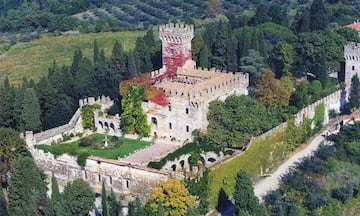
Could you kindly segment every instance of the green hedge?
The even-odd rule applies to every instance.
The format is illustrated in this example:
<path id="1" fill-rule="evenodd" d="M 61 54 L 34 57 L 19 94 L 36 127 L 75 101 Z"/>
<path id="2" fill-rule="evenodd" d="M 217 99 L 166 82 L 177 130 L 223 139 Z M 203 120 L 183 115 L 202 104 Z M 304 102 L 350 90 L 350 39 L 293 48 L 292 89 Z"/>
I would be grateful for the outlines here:
<path id="1" fill-rule="evenodd" d="M 157 169 L 161 169 L 168 161 L 172 161 L 178 158 L 183 155 L 195 152 L 214 152 L 218 154 L 221 152 L 220 148 L 210 144 L 200 143 L 196 142 L 192 142 L 187 144 L 173 152 L 168 154 L 167 156 L 163 158 L 159 161 L 152 161 L 148 163 L 148 167 Z M 224 154 L 232 155 L 235 152 L 231 150 L 227 150 Z"/>

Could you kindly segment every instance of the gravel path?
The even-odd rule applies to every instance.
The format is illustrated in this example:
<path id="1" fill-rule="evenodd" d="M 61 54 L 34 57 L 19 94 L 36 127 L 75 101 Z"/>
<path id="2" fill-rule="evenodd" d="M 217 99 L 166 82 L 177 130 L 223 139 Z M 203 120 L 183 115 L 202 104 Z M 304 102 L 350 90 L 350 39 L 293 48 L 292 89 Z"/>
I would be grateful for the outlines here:
<path id="1" fill-rule="evenodd" d="M 292 167 L 304 157 L 309 156 L 316 150 L 317 150 L 319 146 L 325 139 L 323 136 L 319 135 L 313 139 L 305 148 L 291 157 L 286 161 L 270 176 L 263 179 L 254 185 L 254 191 L 256 196 L 261 200 L 262 200 L 262 196 L 264 196 L 269 191 L 278 189 L 280 184 L 280 180 L 281 176 L 287 173 L 291 167 Z"/>

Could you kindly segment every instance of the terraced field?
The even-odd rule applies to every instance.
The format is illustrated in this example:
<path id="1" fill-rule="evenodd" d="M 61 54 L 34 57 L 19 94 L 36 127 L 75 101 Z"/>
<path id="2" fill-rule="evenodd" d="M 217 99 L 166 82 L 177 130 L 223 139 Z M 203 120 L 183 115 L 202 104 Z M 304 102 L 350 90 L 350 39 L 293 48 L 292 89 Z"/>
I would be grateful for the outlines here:
<path id="1" fill-rule="evenodd" d="M 125 32 L 113 32 L 101 33 L 79 34 L 55 36 L 45 35 L 40 39 L 25 43 L 18 43 L 10 48 L 7 52 L 0 56 L 0 84 L 7 77 L 9 77 L 10 81 L 15 84 L 20 83 L 23 77 L 30 79 L 38 80 L 41 76 L 45 76 L 54 59 L 59 65 L 71 65 L 73 54 L 76 49 L 80 48 L 85 56 L 92 58 L 93 52 L 93 42 L 96 38 L 100 49 L 104 49 L 106 57 L 109 58 L 114 44 L 117 39 L 121 43 L 125 50 L 129 50 L 134 48 L 137 37 L 145 35 L 145 31 L 127 31 Z"/>

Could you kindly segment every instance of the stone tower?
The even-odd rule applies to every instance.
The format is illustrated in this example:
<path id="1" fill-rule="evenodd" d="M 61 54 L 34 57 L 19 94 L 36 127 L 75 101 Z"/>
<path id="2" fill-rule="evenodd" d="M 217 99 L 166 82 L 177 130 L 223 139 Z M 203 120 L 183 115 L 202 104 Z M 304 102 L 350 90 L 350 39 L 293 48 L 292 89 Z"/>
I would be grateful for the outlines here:
<path id="1" fill-rule="evenodd" d="M 193 26 L 174 24 L 167 24 L 159 27 L 159 36 L 162 42 L 162 62 L 166 69 L 166 74 L 165 72 L 164 77 L 171 77 L 175 74 L 178 67 L 183 67 L 187 60 L 192 60 L 191 45 L 191 41 L 194 36 L 194 30 Z"/>
<path id="2" fill-rule="evenodd" d="M 353 76 L 357 74 L 360 79 L 360 47 L 358 44 L 352 43 L 347 45 L 344 48 L 345 68 L 345 75 L 344 79 L 347 88 L 350 88 L 351 86 L 351 80 Z"/>

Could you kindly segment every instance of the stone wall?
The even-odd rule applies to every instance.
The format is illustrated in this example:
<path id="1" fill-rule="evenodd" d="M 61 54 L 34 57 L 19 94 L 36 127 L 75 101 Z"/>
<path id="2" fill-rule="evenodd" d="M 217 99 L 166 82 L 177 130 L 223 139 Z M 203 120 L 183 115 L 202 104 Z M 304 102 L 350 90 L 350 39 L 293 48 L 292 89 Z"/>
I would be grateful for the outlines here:
<path id="1" fill-rule="evenodd" d="M 56 158 L 50 153 L 46 153 L 42 150 L 38 150 L 33 147 L 30 150 L 34 158 L 36 164 L 45 171 L 45 175 L 50 179 L 53 172 L 60 186 L 63 187 L 68 183 L 78 178 L 82 179 L 89 183 L 96 193 L 101 193 L 101 187 L 103 180 L 109 193 L 111 188 L 117 195 L 135 195 L 139 196 L 143 199 L 147 198 L 158 184 L 165 181 L 172 176 L 171 172 L 163 171 L 158 170 L 125 163 L 120 161 L 105 159 L 91 156 L 87 159 L 85 168 L 79 166 L 76 161 L 76 157 L 70 156 L 66 154 Z"/>
<path id="2" fill-rule="evenodd" d="M 328 114 L 330 110 L 334 110 L 336 113 L 340 113 L 341 109 L 343 108 L 346 102 L 346 94 L 345 90 L 339 90 L 335 92 L 311 104 L 304 108 L 299 112 L 295 115 L 295 124 L 300 126 L 303 122 L 305 117 L 306 118 L 312 119 L 314 117 L 315 113 L 315 108 L 319 105 L 323 103 L 325 106 L 325 113 L 324 124 L 328 123 L 329 119 L 329 118 Z"/>
<path id="3" fill-rule="evenodd" d="M 103 112 L 108 109 L 114 104 L 110 97 L 100 96 L 96 98 L 95 97 L 91 97 L 79 100 L 79 107 L 76 111 L 71 119 L 67 124 L 40 132 L 41 133 L 32 134 L 32 132 L 27 132 L 26 135 L 27 137 L 25 139 L 33 145 L 36 144 L 51 144 L 52 142 L 56 142 L 62 139 L 63 135 L 77 134 L 83 132 L 83 129 L 81 123 L 81 107 L 87 104 L 91 105 L 96 104 L 101 104 L 101 111 Z M 108 122 L 108 126 L 110 127 L 110 123 L 114 125 L 114 130 L 113 132 L 117 134 L 120 133 L 119 128 L 119 123 L 114 120 L 116 119 L 110 118 L 104 118 L 100 119 L 104 122 Z M 102 132 L 101 127 L 99 132 Z"/>

